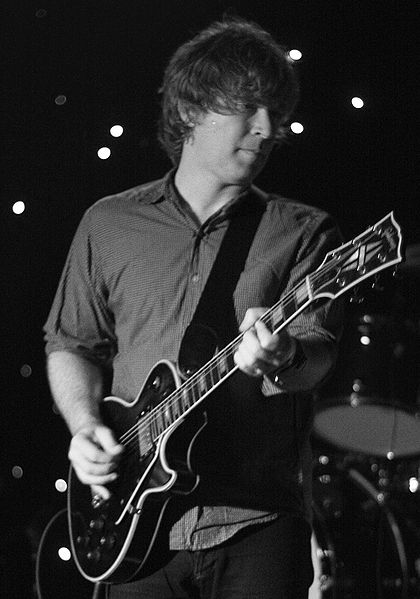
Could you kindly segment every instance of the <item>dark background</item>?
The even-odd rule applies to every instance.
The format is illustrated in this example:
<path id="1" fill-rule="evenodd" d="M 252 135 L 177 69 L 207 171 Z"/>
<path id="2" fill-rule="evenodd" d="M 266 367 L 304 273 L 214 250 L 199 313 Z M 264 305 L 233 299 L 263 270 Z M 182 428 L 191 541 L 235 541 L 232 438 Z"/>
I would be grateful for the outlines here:
<path id="1" fill-rule="evenodd" d="M 33 555 L 45 524 L 65 503 L 65 496 L 54 489 L 56 478 L 66 478 L 68 434 L 58 415 L 54 413 L 45 377 L 42 330 L 71 239 L 83 211 L 102 196 L 160 176 L 170 165 L 154 139 L 159 108 L 158 89 L 164 66 L 176 47 L 226 11 L 256 20 L 288 48 L 300 48 L 304 58 L 297 64 L 303 93 L 295 118 L 306 126 L 302 135 L 291 135 L 287 144 L 274 152 L 269 164 L 257 182 L 263 187 L 326 209 L 335 216 L 346 238 L 353 237 L 393 209 L 403 229 L 411 257 L 420 243 L 416 161 L 417 81 L 414 66 L 418 60 L 414 20 L 417 1 L 288 0 L 284 1 L 117 0 L 55 1 L 3 0 L 1 20 L 3 49 L 1 108 L 1 223 L 3 295 L 3 404 L 0 422 L 0 516 L 6 541 L 0 546 L 1 597 L 31 597 Z M 395 291 L 394 282 L 377 309 L 393 310 L 396 303 L 418 327 L 418 265 L 413 262 Z M 112 124 L 124 125 L 124 135 L 116 140 L 108 134 Z M 107 145 L 113 151 L 109 160 L 99 160 L 96 150 Z M 366 101 L 363 110 L 354 109 L 349 100 L 358 95 Z M 22 199 L 27 207 L 22 215 L 13 214 L 12 205 Z M 12 476 L 14 465 L 23 468 L 22 478 Z M 58 106 L 54 99 L 64 94 L 68 101 Z M 31 375 L 22 376 L 22 365 L 30 365 Z M 63 589 L 54 596 L 64 597 Z"/>

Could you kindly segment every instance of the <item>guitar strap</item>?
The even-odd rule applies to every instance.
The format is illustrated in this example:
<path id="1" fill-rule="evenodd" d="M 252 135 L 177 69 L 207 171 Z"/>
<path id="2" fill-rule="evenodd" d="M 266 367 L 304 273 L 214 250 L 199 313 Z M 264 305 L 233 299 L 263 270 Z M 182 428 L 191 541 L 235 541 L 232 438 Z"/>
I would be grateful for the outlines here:
<path id="1" fill-rule="evenodd" d="M 182 370 L 188 365 L 188 370 L 199 367 L 211 358 L 215 350 L 214 333 L 220 348 L 224 346 L 238 335 L 238 326 L 235 312 L 233 295 L 240 276 L 244 268 L 251 245 L 265 209 L 265 200 L 254 191 L 250 191 L 246 198 L 242 201 L 232 216 L 193 317 L 184 335 L 180 350 L 178 362 Z"/>

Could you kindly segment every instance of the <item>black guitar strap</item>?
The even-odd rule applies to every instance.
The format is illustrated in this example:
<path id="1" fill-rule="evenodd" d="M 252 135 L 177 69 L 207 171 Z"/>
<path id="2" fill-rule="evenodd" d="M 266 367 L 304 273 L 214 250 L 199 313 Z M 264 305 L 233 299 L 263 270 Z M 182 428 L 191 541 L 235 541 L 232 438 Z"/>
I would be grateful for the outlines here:
<path id="1" fill-rule="evenodd" d="M 251 245 L 265 209 L 265 201 L 255 191 L 251 191 L 233 214 L 193 317 L 183 337 L 178 362 L 182 371 L 187 365 L 189 370 L 199 367 L 211 358 L 215 348 L 214 333 L 220 348 L 224 346 L 238 335 L 238 331 L 234 305 L 233 294 L 245 264 Z"/>

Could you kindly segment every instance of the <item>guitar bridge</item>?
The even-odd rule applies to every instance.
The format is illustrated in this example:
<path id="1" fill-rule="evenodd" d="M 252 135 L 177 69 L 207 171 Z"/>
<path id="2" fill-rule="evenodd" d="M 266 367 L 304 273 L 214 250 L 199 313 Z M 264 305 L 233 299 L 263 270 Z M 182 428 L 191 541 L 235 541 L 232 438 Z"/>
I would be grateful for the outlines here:
<path id="1" fill-rule="evenodd" d="M 91 501 L 91 505 L 93 509 L 97 509 L 103 506 L 106 501 L 101 495 L 97 494 L 95 494 L 94 496 L 93 494 Z"/>
<path id="2" fill-rule="evenodd" d="M 131 515 L 140 515 L 142 511 L 142 508 L 139 508 L 135 507 L 131 504 L 130 504 L 127 509 L 128 513 Z"/>

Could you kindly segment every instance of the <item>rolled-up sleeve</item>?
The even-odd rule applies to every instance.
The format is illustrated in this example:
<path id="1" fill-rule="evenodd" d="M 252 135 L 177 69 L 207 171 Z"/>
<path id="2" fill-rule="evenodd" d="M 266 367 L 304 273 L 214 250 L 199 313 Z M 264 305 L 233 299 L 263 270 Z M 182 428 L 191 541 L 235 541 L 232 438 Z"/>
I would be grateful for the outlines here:
<path id="1" fill-rule="evenodd" d="M 101 264 L 91 227 L 90 211 L 86 212 L 73 239 L 53 303 L 47 320 L 44 327 L 47 354 L 54 351 L 63 350 L 77 353 L 89 360 L 102 366 L 108 366 L 116 352 L 116 342 L 113 317 L 107 307 L 107 290 L 102 274 Z"/>

